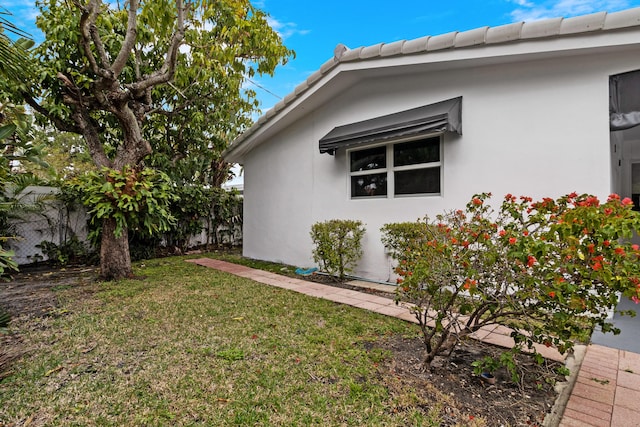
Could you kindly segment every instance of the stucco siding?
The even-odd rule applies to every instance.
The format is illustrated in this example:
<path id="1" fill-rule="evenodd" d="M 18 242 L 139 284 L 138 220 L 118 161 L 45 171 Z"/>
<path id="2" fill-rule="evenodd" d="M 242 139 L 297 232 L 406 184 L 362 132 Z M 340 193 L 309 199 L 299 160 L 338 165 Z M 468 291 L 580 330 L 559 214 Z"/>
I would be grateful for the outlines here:
<path id="1" fill-rule="evenodd" d="M 243 249 L 244 255 L 252 258 L 297 264 L 308 264 L 309 254 L 300 248 L 309 246 L 309 219 L 312 213 L 310 200 L 313 198 L 312 171 L 313 165 L 312 127 L 301 122 L 288 129 L 270 143 L 259 147 L 251 153 L 244 163 L 244 204 Z"/>
<path id="2" fill-rule="evenodd" d="M 477 192 L 492 192 L 497 202 L 507 193 L 530 195 L 534 197 L 557 196 L 573 191 L 593 193 L 605 198 L 611 189 L 611 166 L 608 117 L 608 75 L 640 68 L 639 54 L 635 55 L 609 54 L 578 56 L 413 74 L 389 75 L 381 78 L 364 79 L 248 153 L 244 158 L 245 180 L 244 252 L 246 256 L 305 266 L 312 265 L 309 231 L 314 222 L 335 218 L 360 219 L 366 224 L 367 232 L 364 241 L 364 255 L 355 274 L 378 280 L 388 280 L 393 278 L 391 263 L 380 242 L 380 227 L 387 222 L 407 221 L 461 207 Z M 318 141 L 335 127 L 440 101 L 462 95 L 462 136 L 447 134 L 443 138 L 442 195 L 434 196 L 350 200 L 347 156 L 343 148 L 334 156 L 319 153 Z"/>

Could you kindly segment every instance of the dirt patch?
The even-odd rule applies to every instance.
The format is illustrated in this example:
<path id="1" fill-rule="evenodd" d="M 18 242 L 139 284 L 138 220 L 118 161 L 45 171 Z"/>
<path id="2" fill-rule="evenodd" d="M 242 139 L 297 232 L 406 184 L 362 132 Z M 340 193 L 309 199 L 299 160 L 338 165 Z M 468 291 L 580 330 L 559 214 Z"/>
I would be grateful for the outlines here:
<path id="1" fill-rule="evenodd" d="M 82 285 L 92 283 L 96 280 L 98 273 L 97 267 L 83 266 L 59 269 L 52 268 L 45 265 L 23 267 L 20 273 L 14 275 L 12 280 L 8 282 L 0 282 L 0 305 L 14 317 L 22 316 L 31 317 L 45 316 L 53 314 L 55 310 L 59 308 L 58 296 L 56 291 L 68 288 L 73 288 L 78 291 L 82 291 Z"/>
<path id="2" fill-rule="evenodd" d="M 35 317 L 55 316 L 63 314 L 60 310 L 61 303 L 57 291 L 68 288 L 73 289 L 73 294 L 89 293 L 87 285 L 97 280 L 98 268 L 84 266 L 62 269 L 54 269 L 46 265 L 39 266 L 23 267 L 20 273 L 14 275 L 11 281 L 6 282 L 0 281 L 0 307 L 6 311 L 15 319 L 20 318 L 24 320 Z M 11 363 L 22 355 L 22 343 L 20 337 L 4 329 L 0 329 L 0 381 L 11 373 Z"/>
<path id="3" fill-rule="evenodd" d="M 407 407 L 401 405 L 391 410 L 398 411 L 408 410 L 409 405 L 425 406 L 425 410 L 436 410 L 443 421 L 440 426 L 473 425 L 504 426 L 541 426 L 546 415 L 551 409 L 557 397 L 554 385 L 565 380 L 554 371 L 561 364 L 546 361 L 543 365 L 538 365 L 528 355 L 518 355 L 521 381 L 517 384 L 512 381 L 508 372 L 503 367 L 495 372 L 496 383 L 492 385 L 483 381 L 474 373 L 473 362 L 487 355 L 497 356 L 504 350 L 470 339 L 464 341 L 449 358 L 440 357 L 435 360 L 429 370 L 424 369 L 422 358 L 424 351 L 423 343 L 418 339 L 408 339 L 400 337 L 393 337 L 384 341 L 375 343 L 371 347 L 390 351 L 392 355 L 391 361 L 383 368 L 390 392 L 400 394 L 400 390 L 413 389 L 416 397 L 414 402 L 408 402 Z M 433 402 L 441 402 L 441 407 L 434 407 Z"/>

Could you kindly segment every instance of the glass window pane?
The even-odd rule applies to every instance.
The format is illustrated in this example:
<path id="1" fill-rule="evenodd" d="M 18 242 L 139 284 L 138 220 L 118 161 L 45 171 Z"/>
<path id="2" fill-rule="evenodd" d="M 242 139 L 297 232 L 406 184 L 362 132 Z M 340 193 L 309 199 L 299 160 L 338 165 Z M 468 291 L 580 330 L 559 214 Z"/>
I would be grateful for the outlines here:
<path id="1" fill-rule="evenodd" d="M 381 174 L 376 174 L 356 176 L 351 176 L 351 197 L 357 197 L 382 196 L 386 196 L 387 192 L 387 173 L 379 173 Z"/>
<path id="2" fill-rule="evenodd" d="M 386 168 L 386 146 L 382 146 L 369 149 L 350 152 L 350 168 L 351 172 Z"/>
<path id="3" fill-rule="evenodd" d="M 423 163 L 436 162 L 440 160 L 440 137 L 435 137 L 426 139 L 398 144 L 394 145 L 394 166 L 403 166 Z"/>
<path id="4" fill-rule="evenodd" d="M 440 193 L 440 167 L 434 167 L 432 168 L 418 169 L 403 171 L 399 171 L 395 172 L 395 194 L 398 195 L 436 193 Z"/>
<path id="5" fill-rule="evenodd" d="M 640 163 L 632 163 L 631 167 L 632 193 L 632 199 L 634 203 L 633 210 L 640 211 Z"/>

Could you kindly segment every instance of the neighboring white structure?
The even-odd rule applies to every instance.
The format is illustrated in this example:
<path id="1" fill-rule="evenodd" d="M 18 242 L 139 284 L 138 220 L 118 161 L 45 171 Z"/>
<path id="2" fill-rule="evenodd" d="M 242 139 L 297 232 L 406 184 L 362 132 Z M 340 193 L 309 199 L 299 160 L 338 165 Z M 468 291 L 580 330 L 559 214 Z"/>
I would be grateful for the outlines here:
<path id="1" fill-rule="evenodd" d="M 506 193 L 556 197 L 574 191 L 592 193 L 605 198 L 613 190 L 632 197 L 632 182 L 640 189 L 640 128 L 610 132 L 610 112 L 624 113 L 640 109 L 640 8 L 614 13 L 603 12 L 579 17 L 520 23 L 353 49 L 337 46 L 334 56 L 229 147 L 225 159 L 244 165 L 244 256 L 302 266 L 312 266 L 310 230 L 312 223 L 334 218 L 362 220 L 367 226 L 362 257 L 356 275 L 386 281 L 393 277 L 391 262 L 380 241 L 380 227 L 386 223 L 411 220 L 464 206 L 475 192 L 492 192 L 499 202 Z"/>

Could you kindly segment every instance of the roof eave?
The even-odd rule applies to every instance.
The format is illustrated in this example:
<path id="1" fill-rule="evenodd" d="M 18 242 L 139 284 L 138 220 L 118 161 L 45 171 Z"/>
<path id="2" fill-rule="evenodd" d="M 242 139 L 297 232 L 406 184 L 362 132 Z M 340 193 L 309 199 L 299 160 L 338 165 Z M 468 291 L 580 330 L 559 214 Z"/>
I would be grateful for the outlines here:
<path id="1" fill-rule="evenodd" d="M 566 53 L 572 50 L 581 51 L 609 46 L 614 47 L 621 43 L 639 44 L 640 36 L 625 41 L 597 40 L 592 35 L 632 32 L 637 33 L 640 26 L 640 7 L 612 13 L 601 12 L 570 18 L 558 18 L 529 22 L 520 22 L 494 27 L 482 27 L 463 32 L 454 32 L 432 37 L 424 37 L 407 41 L 403 40 L 387 44 L 383 43 L 349 50 L 340 45 L 336 48 L 334 57 L 327 61 L 292 92 L 257 120 L 255 124 L 232 142 L 223 155 L 228 162 L 242 163 L 245 155 L 262 142 L 261 136 L 271 134 L 281 120 L 297 107 L 338 75 L 355 71 L 372 70 L 398 66 L 440 64 L 470 61 L 486 61 L 492 58 L 496 61 L 503 61 L 511 56 L 551 55 L 555 52 Z M 584 44 L 585 36 L 592 40 L 591 44 Z M 554 40 L 551 50 L 547 42 Z"/>

